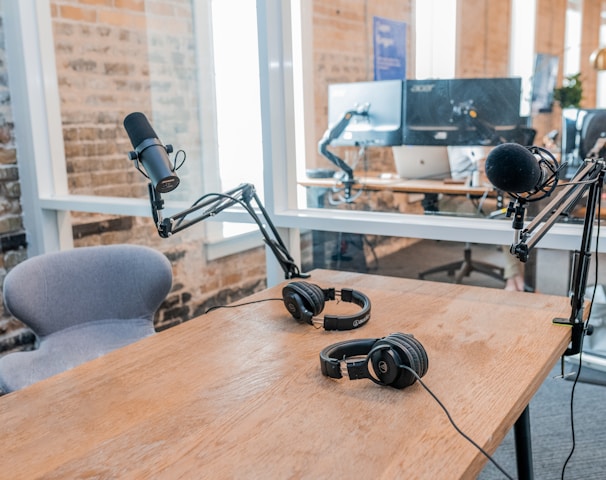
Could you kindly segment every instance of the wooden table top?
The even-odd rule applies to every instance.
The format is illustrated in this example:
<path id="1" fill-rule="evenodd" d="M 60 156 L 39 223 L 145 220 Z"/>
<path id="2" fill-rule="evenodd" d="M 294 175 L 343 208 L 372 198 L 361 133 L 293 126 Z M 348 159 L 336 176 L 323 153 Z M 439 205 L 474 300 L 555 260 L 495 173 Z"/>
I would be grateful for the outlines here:
<path id="1" fill-rule="evenodd" d="M 388 190 L 403 193 L 428 193 L 458 195 L 468 195 L 466 194 L 481 196 L 487 193 L 494 192 L 494 188 L 490 185 L 483 185 L 476 187 L 469 186 L 465 183 L 453 183 L 446 180 L 419 179 L 381 178 L 377 176 L 368 176 L 366 177 L 355 177 L 356 182 L 353 186 L 354 189 L 363 189 L 377 191 Z M 334 178 L 322 178 L 318 179 L 312 178 L 306 178 L 298 182 L 301 185 L 307 187 L 320 187 L 325 188 L 342 187 L 342 183 Z"/>
<path id="2" fill-rule="evenodd" d="M 569 317 L 569 298 L 416 280 L 329 271 L 314 271 L 309 281 L 324 287 L 352 287 L 368 295 L 372 303 L 371 320 L 363 327 L 349 332 L 329 332 L 295 322 L 279 300 L 214 311 L 162 332 L 79 367 L 0 398 L 0 450 L 4 455 L 0 477 L 13 479 L 56 478 L 264 478 L 406 478 L 475 478 L 487 460 L 452 428 L 442 410 L 418 383 L 402 390 L 378 386 L 368 380 L 329 379 L 320 375 L 319 352 L 332 343 L 349 339 L 382 337 L 394 332 L 412 333 L 426 347 L 430 367 L 424 381 L 446 406 L 462 431 L 493 453 L 569 343 L 570 329 L 552 324 L 553 317 Z M 281 298 L 281 285 L 255 295 L 249 299 Z M 344 313 L 349 303 L 327 302 L 323 313 Z"/>

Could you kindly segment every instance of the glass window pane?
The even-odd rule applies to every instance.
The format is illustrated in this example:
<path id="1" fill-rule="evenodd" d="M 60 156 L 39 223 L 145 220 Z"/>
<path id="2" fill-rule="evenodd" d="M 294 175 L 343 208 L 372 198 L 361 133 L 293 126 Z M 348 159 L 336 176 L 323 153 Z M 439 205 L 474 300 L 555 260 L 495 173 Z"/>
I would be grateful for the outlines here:
<path id="1" fill-rule="evenodd" d="M 173 200 L 191 202 L 207 191 L 222 192 L 244 182 L 253 183 L 262 196 L 263 187 L 256 10 L 255 2 L 240 0 L 236 2 L 147 0 L 134 6 L 101 8 L 85 3 L 78 4 L 78 10 L 58 5 L 53 11 L 53 25 L 69 188 L 70 193 L 126 197 L 148 197 L 147 179 L 136 170 L 126 154 L 133 149 L 122 124 L 124 117 L 133 112 L 143 112 L 159 139 L 175 148 L 170 160 L 179 163 L 186 155 L 186 160 L 177 173 L 181 181 L 178 189 L 164 195 L 168 207 Z M 233 15 L 235 7 L 239 14 Z"/>

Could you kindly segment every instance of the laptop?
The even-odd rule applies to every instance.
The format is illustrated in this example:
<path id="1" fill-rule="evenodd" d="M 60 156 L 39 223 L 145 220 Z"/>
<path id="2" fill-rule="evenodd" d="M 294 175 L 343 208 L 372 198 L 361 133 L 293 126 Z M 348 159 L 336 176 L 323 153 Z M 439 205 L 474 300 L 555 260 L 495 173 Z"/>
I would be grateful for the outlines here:
<path id="1" fill-rule="evenodd" d="M 403 145 L 392 147 L 395 165 L 397 174 L 400 178 L 407 179 L 445 179 L 450 177 L 450 165 L 448 151 L 446 146 L 421 146 Z"/>

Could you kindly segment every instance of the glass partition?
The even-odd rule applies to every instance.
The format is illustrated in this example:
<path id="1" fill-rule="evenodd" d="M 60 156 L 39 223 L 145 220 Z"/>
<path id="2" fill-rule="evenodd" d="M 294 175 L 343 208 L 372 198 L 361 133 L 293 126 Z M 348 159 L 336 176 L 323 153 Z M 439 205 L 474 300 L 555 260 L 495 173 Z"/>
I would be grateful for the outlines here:
<path id="1" fill-rule="evenodd" d="M 335 153 L 353 167 L 360 184 L 351 186 L 355 202 L 335 189 L 334 165 L 318 152 L 318 144 L 328 126 L 328 93 L 330 84 L 373 81 L 374 16 L 405 25 L 407 80 L 415 80 L 416 57 L 425 54 L 417 48 L 415 2 L 371 1 L 366 9 L 355 3 L 324 4 L 320 2 L 260 0 L 237 20 L 220 12 L 218 2 L 148 0 L 133 6 L 95 6 L 83 1 L 69 6 L 49 0 L 50 37 L 40 38 L 40 46 L 51 43 L 60 106 L 67 192 L 43 194 L 43 209 L 90 213 L 113 214 L 119 204 L 129 214 L 128 197 L 147 201 L 146 181 L 125 156 L 132 148 L 122 125 L 123 118 L 132 111 L 145 112 L 161 142 L 187 152 L 187 161 L 178 173 L 183 183 L 172 197 L 187 203 L 208 191 L 223 191 L 239 181 L 254 182 L 279 228 L 358 232 L 375 230 L 379 235 L 503 243 L 509 242 L 510 223 L 493 219 L 505 200 L 491 190 L 482 173 L 482 159 L 487 149 L 472 148 L 464 159 L 465 152 L 448 152 L 458 167 L 438 184 L 400 185 L 392 147 L 338 146 Z M 517 2 L 484 2 L 477 13 L 477 2 L 453 0 L 454 44 L 454 78 L 511 78 L 509 37 L 522 33 L 513 27 L 517 15 L 534 16 L 535 2 L 524 12 Z M 565 13 L 536 0 L 536 23 L 550 22 L 562 29 L 547 39 L 547 29 L 535 28 L 534 53 L 563 55 Z M 548 133 L 561 126 L 561 111 L 556 107 L 553 112 L 528 119 L 527 125 L 536 130 L 535 143 L 541 144 Z M 221 218 L 247 223 L 241 214 Z M 39 56 L 26 56 L 24 62 L 35 62 Z M 43 116 L 50 126 L 58 119 Z M 28 42 L 24 29 L 19 41 Z M 418 163 L 429 163 L 421 154 Z M 115 203 L 109 209 L 104 198 Z M 465 177 L 453 174 L 468 171 Z"/>

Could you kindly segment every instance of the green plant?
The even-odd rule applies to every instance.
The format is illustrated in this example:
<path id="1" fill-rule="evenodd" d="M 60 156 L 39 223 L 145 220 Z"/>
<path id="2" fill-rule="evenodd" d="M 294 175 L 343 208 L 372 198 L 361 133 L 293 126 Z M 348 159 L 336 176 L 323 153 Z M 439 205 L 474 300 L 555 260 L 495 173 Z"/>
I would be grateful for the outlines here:
<path id="1" fill-rule="evenodd" d="M 564 80 L 562 86 L 554 89 L 554 100 L 558 101 L 561 107 L 562 108 L 575 107 L 579 107 L 581 102 L 583 89 L 582 85 L 582 81 L 580 77 L 580 73 L 567 76 Z"/>

